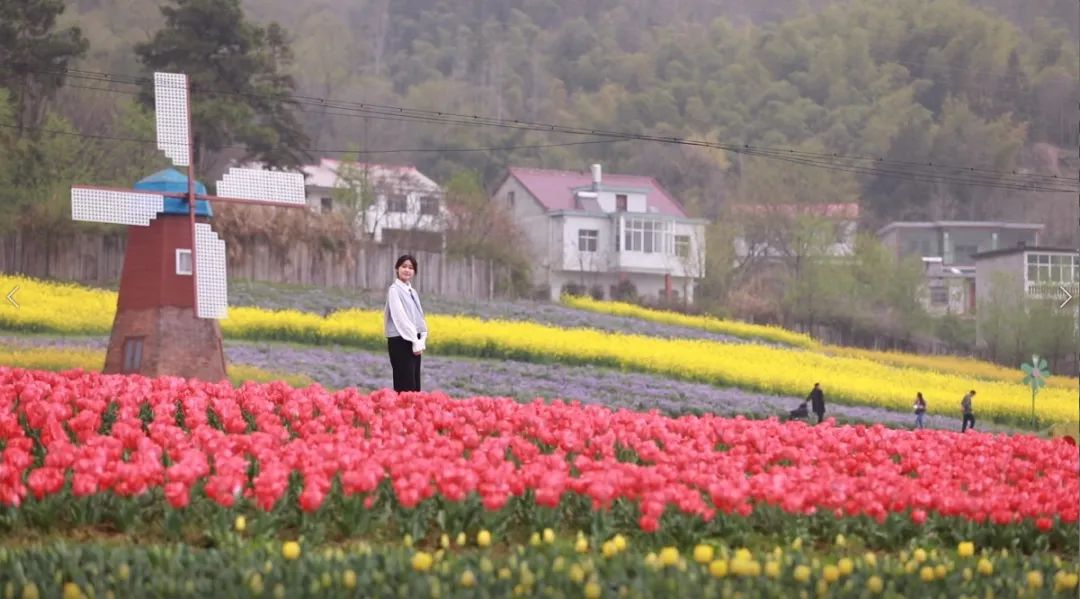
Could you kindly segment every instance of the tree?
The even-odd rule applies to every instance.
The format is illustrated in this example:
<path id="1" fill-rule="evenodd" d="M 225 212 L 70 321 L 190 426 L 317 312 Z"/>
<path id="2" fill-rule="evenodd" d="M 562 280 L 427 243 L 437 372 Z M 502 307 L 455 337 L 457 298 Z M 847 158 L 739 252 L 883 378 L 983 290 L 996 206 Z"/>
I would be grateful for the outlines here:
<path id="1" fill-rule="evenodd" d="M 89 45 L 78 26 L 55 31 L 57 17 L 65 11 L 64 0 L 0 0 L 0 87 L 8 88 L 13 94 L 13 117 L 20 136 L 28 128 L 38 127 L 44 121 L 49 103 L 64 82 L 65 70 L 70 62 L 85 55 Z"/>
<path id="2" fill-rule="evenodd" d="M 446 241 L 446 250 L 451 255 L 476 257 L 490 260 L 508 267 L 511 272 L 512 284 L 523 290 L 529 268 L 527 256 L 521 243 L 522 235 L 509 214 L 498 204 L 491 201 L 480 182 L 478 174 L 469 170 L 455 174 L 445 186 L 445 198 L 448 211 Z"/>
<path id="3" fill-rule="evenodd" d="M 247 158 L 253 158 L 273 168 L 297 168 L 305 162 L 308 138 L 293 113 L 298 104 L 292 96 L 295 86 L 294 79 L 283 71 L 293 59 L 285 30 L 276 22 L 263 27 L 246 22 L 239 0 L 174 0 L 161 8 L 166 23 L 150 41 L 137 44 L 135 50 L 141 63 L 151 70 L 187 73 L 190 82 L 194 145 L 196 164 L 204 167 L 208 153 L 219 151 L 236 142 L 245 144 Z M 141 96 L 142 102 L 152 106 L 153 100 L 148 85 Z"/>

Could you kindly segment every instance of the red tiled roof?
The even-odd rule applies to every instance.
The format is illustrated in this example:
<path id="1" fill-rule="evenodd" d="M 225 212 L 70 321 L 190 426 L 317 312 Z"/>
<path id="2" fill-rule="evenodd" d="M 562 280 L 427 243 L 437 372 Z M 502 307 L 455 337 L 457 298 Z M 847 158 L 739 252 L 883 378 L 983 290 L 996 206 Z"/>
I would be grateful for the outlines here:
<path id="1" fill-rule="evenodd" d="M 806 204 L 796 203 L 761 204 L 734 204 L 733 209 L 737 212 L 756 214 L 782 214 L 786 216 L 791 216 L 795 214 L 806 214 L 840 219 L 857 220 L 859 216 L 859 206 L 856 202 L 849 203 L 810 203 Z"/>
<path id="2" fill-rule="evenodd" d="M 549 211 L 575 209 L 573 189 L 590 186 L 592 182 L 591 172 L 583 172 L 511 167 L 508 174 L 515 178 Z M 647 190 L 646 200 L 649 207 L 654 209 L 660 214 L 685 218 L 687 216 L 681 205 L 663 188 L 655 178 L 646 176 L 613 174 L 603 173 L 601 185 L 619 188 L 641 188 Z"/>

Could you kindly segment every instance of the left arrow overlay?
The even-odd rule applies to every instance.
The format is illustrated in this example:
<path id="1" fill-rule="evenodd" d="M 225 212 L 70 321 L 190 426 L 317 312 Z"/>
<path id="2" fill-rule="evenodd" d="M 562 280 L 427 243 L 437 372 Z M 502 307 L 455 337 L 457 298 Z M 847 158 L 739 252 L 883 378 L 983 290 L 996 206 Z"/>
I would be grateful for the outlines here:
<path id="1" fill-rule="evenodd" d="M 16 293 L 20 288 L 17 284 L 6 296 L 6 299 L 16 308 L 20 307 L 14 297 Z"/>

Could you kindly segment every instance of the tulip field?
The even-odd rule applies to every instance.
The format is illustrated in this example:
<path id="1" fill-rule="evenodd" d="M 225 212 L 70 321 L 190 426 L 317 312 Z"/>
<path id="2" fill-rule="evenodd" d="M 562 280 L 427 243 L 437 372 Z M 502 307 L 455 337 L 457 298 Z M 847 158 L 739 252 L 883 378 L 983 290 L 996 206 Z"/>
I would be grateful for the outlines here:
<path id="1" fill-rule="evenodd" d="M 1072 443 L 1023 435 L 965 434 L 693 416 L 679 418 L 556 401 L 523 403 L 493 398 L 452 399 L 437 393 L 327 391 L 316 385 L 298 389 L 279 382 L 231 384 L 68 371 L 60 373 L 0 367 L 0 528 L 7 538 L 36 538 L 40 541 L 0 548 L 0 585 L 9 596 L 191 596 L 215 591 L 230 596 L 539 596 L 632 597 L 746 595 L 909 596 L 916 593 L 1076 593 L 1080 462 Z M 141 540 L 137 544 L 61 540 L 72 530 Z"/>

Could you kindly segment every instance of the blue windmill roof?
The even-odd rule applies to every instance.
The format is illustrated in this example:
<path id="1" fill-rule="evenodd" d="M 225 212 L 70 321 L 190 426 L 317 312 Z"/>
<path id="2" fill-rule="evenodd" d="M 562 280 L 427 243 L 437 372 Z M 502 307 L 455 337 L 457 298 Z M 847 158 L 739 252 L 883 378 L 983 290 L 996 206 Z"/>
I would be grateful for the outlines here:
<path id="1" fill-rule="evenodd" d="M 134 185 L 135 189 L 143 191 L 160 192 L 187 193 L 188 188 L 188 180 L 187 176 L 173 168 L 167 168 L 143 178 Z M 176 198 L 166 198 L 165 199 L 165 207 L 163 214 L 188 214 L 188 209 L 186 201 Z M 207 200 L 196 200 L 196 216 L 212 217 L 212 210 Z M 195 185 L 195 193 L 207 195 L 207 189 L 202 183 L 196 180 Z"/>

